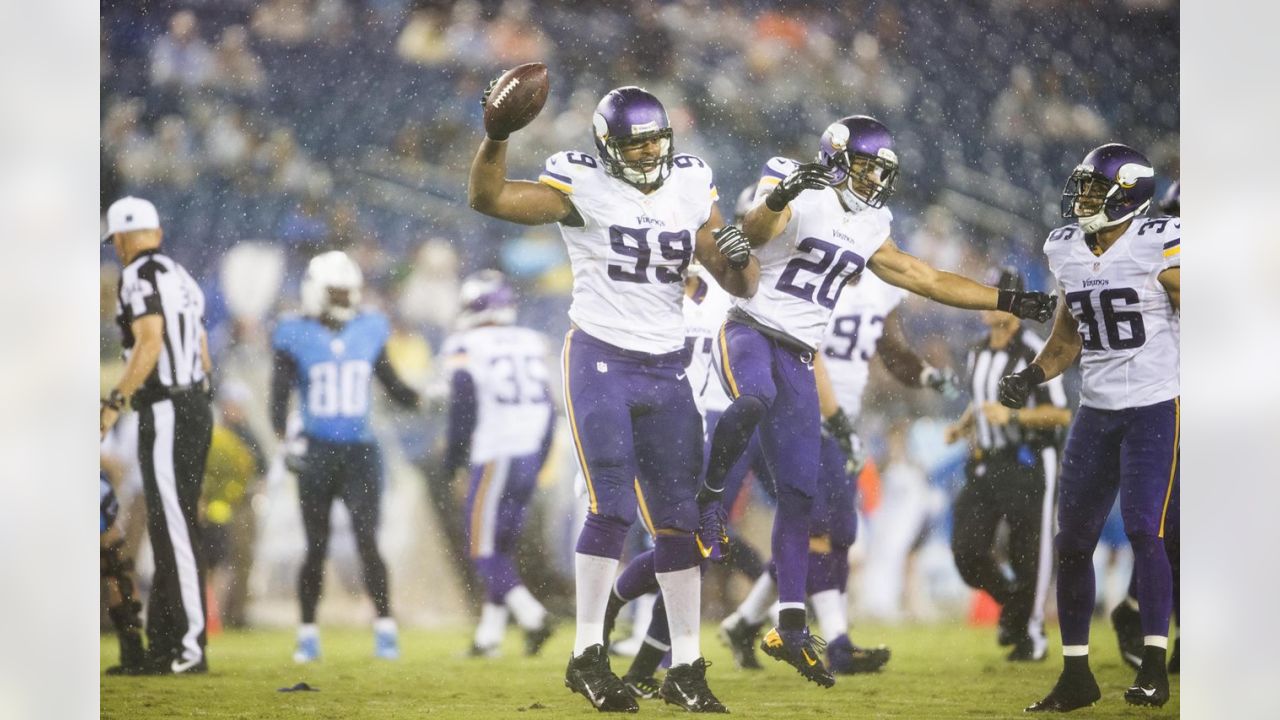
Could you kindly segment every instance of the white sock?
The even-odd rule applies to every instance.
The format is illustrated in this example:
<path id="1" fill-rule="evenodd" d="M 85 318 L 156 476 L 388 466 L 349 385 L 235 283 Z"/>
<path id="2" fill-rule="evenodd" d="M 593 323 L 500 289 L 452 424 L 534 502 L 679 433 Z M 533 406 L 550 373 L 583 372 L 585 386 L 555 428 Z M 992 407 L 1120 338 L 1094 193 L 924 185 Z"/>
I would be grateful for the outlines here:
<path id="1" fill-rule="evenodd" d="M 1064 657 L 1070 657 L 1087 656 L 1089 653 L 1089 646 L 1087 645 L 1081 645 L 1063 646 L 1063 653 Z"/>
<path id="2" fill-rule="evenodd" d="M 373 626 L 375 633 L 381 634 L 398 635 L 398 630 L 396 621 L 391 617 L 380 617 L 375 619 Z"/>
<path id="3" fill-rule="evenodd" d="M 819 626 L 821 635 L 826 639 L 831 640 L 848 633 L 848 626 L 845 607 L 842 603 L 841 594 L 838 589 L 829 589 L 809 596 Z"/>
<path id="4" fill-rule="evenodd" d="M 309 623 L 299 625 L 297 633 L 297 640 L 318 639 L 319 635 L 318 625 L 313 623 Z"/>
<path id="5" fill-rule="evenodd" d="M 697 566 L 674 572 L 655 573 L 665 601 L 671 640 L 673 666 L 689 664 L 701 657 L 699 645 L 701 578 L 701 571 Z"/>
<path id="6" fill-rule="evenodd" d="M 651 623 L 654 605 L 658 596 L 658 593 L 649 593 L 638 598 L 631 603 L 634 609 L 632 618 L 633 626 L 632 638 L 639 643 L 645 641 L 650 623 Z"/>
<path id="7" fill-rule="evenodd" d="M 534 630 L 542 627 L 547 613 L 545 609 L 524 585 L 518 585 L 507 593 L 504 598 L 506 606 L 510 609 L 520 627 L 526 630 Z"/>
<path id="8" fill-rule="evenodd" d="M 611 558 L 575 553 L 576 617 L 576 628 L 573 655 L 578 657 L 591 645 L 603 644 L 604 615 L 619 561 Z"/>
<path id="9" fill-rule="evenodd" d="M 756 581 L 736 611 L 748 624 L 758 625 L 763 622 L 772 598 L 775 584 L 770 574 L 765 571 Z"/>
<path id="10" fill-rule="evenodd" d="M 481 617 L 475 632 L 474 643 L 478 648 L 486 649 L 498 646 L 502 641 L 508 619 L 508 611 L 506 606 L 487 602 L 483 605 Z"/>
<path id="11" fill-rule="evenodd" d="M 1167 640 L 1167 636 L 1149 635 L 1144 636 L 1144 646 L 1154 646 L 1163 649 L 1167 649 L 1168 644 Z"/>

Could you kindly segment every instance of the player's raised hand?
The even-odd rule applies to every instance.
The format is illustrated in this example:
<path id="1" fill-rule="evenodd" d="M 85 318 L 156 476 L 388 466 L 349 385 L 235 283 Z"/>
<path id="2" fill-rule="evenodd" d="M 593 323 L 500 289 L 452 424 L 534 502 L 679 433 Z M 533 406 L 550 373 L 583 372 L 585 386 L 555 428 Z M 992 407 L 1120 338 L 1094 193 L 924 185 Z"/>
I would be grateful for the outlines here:
<path id="1" fill-rule="evenodd" d="M 716 230 L 712 233 L 719 251 L 726 257 L 731 268 L 735 270 L 740 270 L 748 266 L 750 260 L 751 248 L 746 236 L 737 226 L 727 225 Z"/>
<path id="2" fill-rule="evenodd" d="M 1058 296 L 1036 291 L 1027 292 L 1010 290 L 1000 290 L 996 309 L 1010 313 L 1022 319 L 1029 319 L 1042 323 L 1048 321 L 1053 315 L 1057 305 Z"/>
<path id="3" fill-rule="evenodd" d="M 779 212 L 805 190 L 819 190 L 831 186 L 831 177 L 828 169 L 825 165 L 818 163 L 807 163 L 800 166 L 785 177 L 766 198 L 766 206 L 775 212 Z"/>
<path id="4" fill-rule="evenodd" d="M 998 384 L 998 396 L 1001 404 L 1008 408 L 1017 409 L 1024 407 L 1027 399 L 1034 387 L 1044 382 L 1045 376 L 1043 369 L 1036 363 L 1032 363 L 1019 372 L 1002 377 Z"/>

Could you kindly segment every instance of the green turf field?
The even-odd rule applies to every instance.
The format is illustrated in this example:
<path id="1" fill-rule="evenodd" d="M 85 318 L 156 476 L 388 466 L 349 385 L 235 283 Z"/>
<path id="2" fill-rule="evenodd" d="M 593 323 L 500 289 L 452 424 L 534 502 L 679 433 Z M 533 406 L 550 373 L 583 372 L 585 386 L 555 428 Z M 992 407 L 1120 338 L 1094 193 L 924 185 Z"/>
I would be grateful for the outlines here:
<path id="1" fill-rule="evenodd" d="M 323 661 L 308 667 L 291 663 L 292 631 L 225 632 L 210 643 L 211 672 L 206 676 L 139 678 L 101 677 L 102 718 L 468 718 L 552 718 L 597 716 L 586 700 L 563 687 L 563 672 L 571 644 L 572 629 L 566 625 L 549 643 L 540 659 L 524 659 L 518 634 L 510 632 L 503 659 L 469 660 L 460 652 L 469 645 L 469 632 L 405 631 L 401 637 L 403 658 L 398 663 L 373 660 L 371 632 L 348 629 L 322 629 Z M 762 656 L 765 671 L 749 673 L 735 669 L 727 652 L 709 631 L 704 638 L 704 653 L 712 663 L 709 684 L 735 717 L 779 720 L 794 718 L 1024 718 L 1021 709 L 1050 690 L 1061 663 L 1057 653 L 1040 665 L 1010 665 L 994 644 L 994 629 L 977 630 L 960 625 L 862 628 L 853 639 L 865 644 L 882 640 L 893 648 L 894 658 L 880 675 L 840 677 L 835 687 L 825 690 L 804 681 L 791 668 Z M 1126 706 L 1121 695 L 1134 673 L 1120 662 L 1109 627 L 1097 625 L 1092 665 L 1104 695 L 1098 706 L 1075 714 L 1088 718 L 1178 717 L 1178 684 L 1175 676 L 1172 701 L 1159 711 Z M 658 701 L 642 701 L 640 714 L 670 715 L 684 712 Z M 115 662 L 117 653 L 114 636 L 103 636 L 101 655 L 103 668 Z M 300 681 L 314 686 L 319 692 L 277 692 Z M 623 673 L 629 660 L 615 657 L 614 672 Z"/>

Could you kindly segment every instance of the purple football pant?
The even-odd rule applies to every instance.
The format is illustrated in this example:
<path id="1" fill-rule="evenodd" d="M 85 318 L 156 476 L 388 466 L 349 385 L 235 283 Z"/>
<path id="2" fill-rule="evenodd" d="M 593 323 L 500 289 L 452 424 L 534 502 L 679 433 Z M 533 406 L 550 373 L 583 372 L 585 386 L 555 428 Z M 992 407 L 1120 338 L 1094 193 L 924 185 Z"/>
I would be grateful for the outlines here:
<path id="1" fill-rule="evenodd" d="M 467 538 L 470 556 L 478 576 L 485 585 L 487 602 L 502 604 L 507 593 L 521 583 L 514 559 L 517 543 L 525 521 L 525 511 L 536 487 L 538 474 L 545 460 L 545 453 L 540 452 L 516 458 L 501 457 L 486 463 L 472 466 L 470 487 L 467 499 Z"/>
<path id="2" fill-rule="evenodd" d="M 821 435 L 818 397 L 811 357 L 806 358 L 749 327 L 730 320 L 721 329 L 721 372 L 735 404 L 751 398 L 764 404 L 766 410 L 758 426 L 761 451 L 775 481 L 778 501 L 772 536 L 772 554 L 778 570 L 778 595 L 781 603 L 804 603 L 805 597 L 811 515 L 817 484 Z"/>
<path id="3" fill-rule="evenodd" d="M 589 512 L 577 545 L 578 553 L 616 559 L 621 557 L 626 531 L 636 517 L 637 505 L 646 527 L 658 538 L 655 549 L 658 573 L 694 567 L 700 559 L 692 534 L 698 527 L 699 517 L 695 498 L 702 459 L 702 424 L 685 373 L 682 351 L 658 355 L 630 351 L 607 344 L 576 328 L 567 333 L 562 356 L 567 413 L 579 463 L 588 489 Z M 680 541 L 662 542 L 663 535 Z"/>
<path id="4" fill-rule="evenodd" d="M 1144 636 L 1167 636 L 1173 597 L 1171 567 L 1164 543 L 1171 505 L 1176 512 L 1179 477 L 1178 459 L 1180 414 L 1178 398 L 1153 405 L 1112 411 L 1081 406 L 1071 427 L 1064 454 L 1058 515 L 1059 529 L 1056 539 L 1059 566 L 1058 601 L 1063 645 L 1087 645 L 1095 594 L 1095 580 L 1091 559 L 1108 514 L 1118 494 L 1125 530 L 1134 552 L 1139 606 Z"/>
<path id="5" fill-rule="evenodd" d="M 813 505 L 810 548 L 810 565 L 807 582 L 809 595 L 831 589 L 846 590 L 849 575 L 848 552 L 857 538 L 857 518 L 856 511 L 857 489 L 856 482 L 845 470 L 846 458 L 836 439 L 823 435 L 820 456 L 819 489 Z"/>

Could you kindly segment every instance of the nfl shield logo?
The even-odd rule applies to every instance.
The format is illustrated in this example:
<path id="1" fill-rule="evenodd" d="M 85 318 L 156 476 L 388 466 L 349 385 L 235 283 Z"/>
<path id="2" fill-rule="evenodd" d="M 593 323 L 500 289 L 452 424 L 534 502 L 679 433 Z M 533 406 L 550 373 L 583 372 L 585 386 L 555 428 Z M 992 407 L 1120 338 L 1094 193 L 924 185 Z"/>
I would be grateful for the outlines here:
<path id="1" fill-rule="evenodd" d="M 345 343 L 340 339 L 335 338 L 331 342 L 330 346 L 333 353 L 339 356 L 343 354 L 345 350 Z"/>

